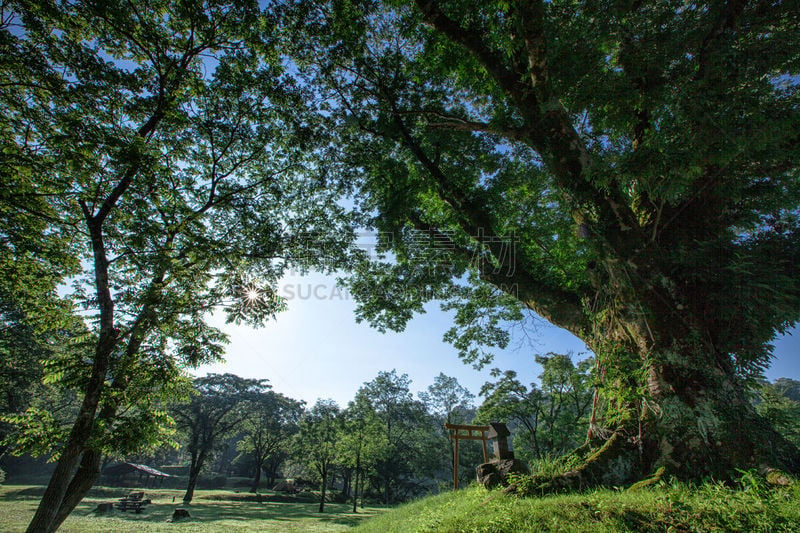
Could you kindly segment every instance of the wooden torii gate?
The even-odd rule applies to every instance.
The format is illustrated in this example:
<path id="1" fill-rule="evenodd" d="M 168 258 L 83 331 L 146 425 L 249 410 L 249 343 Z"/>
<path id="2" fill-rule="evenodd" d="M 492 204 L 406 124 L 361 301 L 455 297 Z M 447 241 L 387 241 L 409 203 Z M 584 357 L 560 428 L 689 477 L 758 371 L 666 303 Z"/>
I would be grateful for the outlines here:
<path id="1" fill-rule="evenodd" d="M 490 426 L 484 425 L 469 425 L 445 423 L 445 428 L 448 430 L 450 439 L 455 441 L 453 459 L 454 475 L 454 490 L 458 490 L 458 476 L 459 440 L 480 440 L 482 444 L 484 463 L 488 462 L 487 441 L 486 432 L 490 430 Z"/>

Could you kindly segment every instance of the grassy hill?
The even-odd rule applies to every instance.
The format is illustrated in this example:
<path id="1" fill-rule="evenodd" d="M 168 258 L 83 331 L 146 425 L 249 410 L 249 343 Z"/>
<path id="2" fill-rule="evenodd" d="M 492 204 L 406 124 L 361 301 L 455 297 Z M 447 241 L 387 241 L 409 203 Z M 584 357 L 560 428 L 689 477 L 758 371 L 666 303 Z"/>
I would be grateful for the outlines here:
<path id="1" fill-rule="evenodd" d="M 800 532 L 800 485 L 796 483 L 793 487 L 769 489 L 757 477 L 746 475 L 738 487 L 730 488 L 720 484 L 708 483 L 696 487 L 673 483 L 632 491 L 599 490 L 580 494 L 560 495 L 537 498 L 518 498 L 476 487 L 423 499 L 381 514 L 360 524 L 355 531 L 364 532 L 587 532 L 596 533 L 615 532 Z"/>

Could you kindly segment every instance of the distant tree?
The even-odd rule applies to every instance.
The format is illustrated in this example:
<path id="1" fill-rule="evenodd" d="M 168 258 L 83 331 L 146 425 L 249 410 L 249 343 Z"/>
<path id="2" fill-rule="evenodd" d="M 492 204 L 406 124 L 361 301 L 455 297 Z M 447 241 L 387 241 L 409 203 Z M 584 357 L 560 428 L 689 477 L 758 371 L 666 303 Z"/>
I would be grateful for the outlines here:
<path id="1" fill-rule="evenodd" d="M 237 429 L 242 432 L 242 438 L 237 445 L 238 451 L 251 455 L 255 472 L 251 493 L 259 491 L 263 468 L 268 459 L 287 446 L 293 434 L 297 432 L 297 425 L 303 412 L 303 402 L 297 401 L 272 391 L 267 391 L 252 397 L 247 408 L 248 412 L 246 417 Z"/>
<path id="2" fill-rule="evenodd" d="M 432 417 L 432 421 L 437 427 L 437 433 L 446 444 L 443 448 L 450 451 L 447 458 L 452 458 L 454 453 L 454 445 L 449 436 L 449 431 L 444 428 L 444 423 L 463 424 L 470 423 L 475 413 L 473 402 L 475 396 L 467 389 L 459 384 L 456 378 L 441 373 L 434 378 L 434 383 L 428 387 L 426 391 L 419 393 L 419 397 Z M 478 451 L 477 446 L 474 450 L 462 445 L 459 449 L 459 479 L 465 482 L 472 477 L 465 472 L 461 473 L 461 466 L 468 471 L 474 470 L 476 456 L 473 452 Z M 453 460 L 445 460 L 446 467 L 453 475 Z M 466 455 L 470 455 L 472 460 L 464 461 L 460 460 Z"/>
<path id="3" fill-rule="evenodd" d="M 193 381 L 194 393 L 189 404 L 173 406 L 173 415 L 178 425 L 185 433 L 185 445 L 191 459 L 187 489 L 183 498 L 184 503 L 190 503 L 200 474 L 206 463 L 214 454 L 216 448 L 226 435 L 239 428 L 249 415 L 252 404 L 268 392 L 269 386 L 266 380 L 245 379 L 232 374 L 210 374 Z"/>
<path id="4" fill-rule="evenodd" d="M 759 386 L 755 388 L 755 403 L 757 412 L 767 420 L 786 438 L 800 447 L 800 399 L 797 395 L 800 391 L 800 382 L 787 378 L 779 378 L 771 383 L 766 381 Z"/>
<path id="5" fill-rule="evenodd" d="M 291 445 L 291 440 L 286 448 L 281 448 L 269 456 L 265 462 L 264 471 L 267 477 L 267 480 L 270 487 L 274 486 L 277 477 L 279 473 L 279 469 L 283 468 L 290 457 Z"/>
<path id="6" fill-rule="evenodd" d="M 783 377 L 775 380 L 771 384 L 779 394 L 787 398 L 796 402 L 800 402 L 800 381 L 798 380 Z"/>
<path id="7" fill-rule="evenodd" d="M 299 423 L 299 432 L 295 435 L 293 448 L 295 460 L 304 464 L 316 472 L 320 480 L 320 502 L 318 512 L 323 513 L 330 471 L 338 458 L 342 426 L 339 406 L 331 400 L 318 400 L 302 417 Z"/>
<path id="8" fill-rule="evenodd" d="M 382 482 L 384 503 L 389 504 L 392 500 L 392 486 L 399 487 L 405 477 L 412 472 L 412 467 L 416 454 L 414 432 L 422 425 L 426 425 L 427 434 L 431 434 L 430 428 L 426 423 L 430 423 L 423 404 L 413 398 L 410 388 L 411 381 L 406 374 L 398 375 L 396 370 L 379 372 L 375 379 L 366 383 L 357 393 L 357 398 L 361 397 L 372 407 L 381 423 L 385 447 L 383 457 L 376 463 L 376 472 Z"/>
<path id="9" fill-rule="evenodd" d="M 501 374 L 499 370 L 492 371 L 499 379 L 494 382 L 488 382 L 482 387 L 481 395 L 487 397 L 478 410 L 478 419 L 486 422 L 497 420 L 510 423 L 514 429 L 514 443 L 518 453 L 525 459 L 542 459 L 567 453 L 584 441 L 592 408 L 593 391 L 591 379 L 592 359 L 586 359 L 575 365 L 569 355 L 550 353 L 544 356 L 536 356 L 536 360 L 543 368 L 539 386 L 535 383 L 525 386 L 514 371 L 507 371 Z"/>
<path id="10" fill-rule="evenodd" d="M 376 413 L 363 395 L 357 395 L 343 413 L 343 431 L 340 443 L 340 460 L 343 464 L 352 468 L 354 476 L 352 496 L 353 512 L 357 512 L 358 495 L 361 494 L 363 508 L 363 486 L 368 471 L 374 468 L 378 459 L 385 455 L 386 442 L 383 438 L 382 425 Z"/>
<path id="11" fill-rule="evenodd" d="M 19 118 L 14 112 L 13 81 L 0 87 L 0 112 L 5 117 L 0 126 L 0 218 L 0 416 L 18 414 L 28 407 L 44 374 L 42 362 L 50 358 L 53 351 L 69 349 L 69 342 L 86 329 L 76 317 L 71 302 L 57 294 L 56 289 L 66 278 L 80 272 L 80 265 L 74 253 L 68 232 L 51 232 L 50 219 L 58 218 L 58 211 L 48 199 L 59 191 L 42 180 L 40 174 L 47 167 L 35 165 L 24 146 L 18 146 Z M 16 76 L 8 74 L 6 69 L 27 70 L 32 67 L 17 60 L 11 60 L 0 66 L 0 71 L 11 80 Z M 0 20 L 0 36 L 10 27 L 12 20 L 4 10 Z M 0 441 L 6 437 L 11 428 L 6 422 L 0 425 Z M 0 43 L 0 52 L 6 54 L 10 50 Z M 1 446 L 0 456 L 7 447 Z"/>
<path id="12" fill-rule="evenodd" d="M 434 383 L 428 387 L 426 391 L 419 393 L 419 397 L 429 412 L 447 423 L 468 423 L 467 413 L 474 408 L 473 401 L 475 397 L 470 391 L 461 385 L 456 378 L 441 373 L 434 378 Z"/>
<path id="13" fill-rule="evenodd" d="M 67 338 L 54 339 L 49 335 L 43 335 L 28 324 L 24 316 L 8 299 L 0 298 L 0 417 L 7 417 L 0 420 L 0 457 L 14 443 L 6 440 L 13 427 L 8 421 L 8 416 L 21 413 L 29 406 L 37 388 L 40 384 L 44 373 L 41 362 L 49 357 L 54 346 L 65 346 Z M 52 344 L 48 341 L 56 340 Z"/>
<path id="14" fill-rule="evenodd" d="M 545 400 L 542 421 L 545 425 L 546 444 L 557 456 L 566 453 L 585 441 L 587 427 L 591 411 L 594 388 L 592 380 L 593 376 L 594 358 L 583 359 L 577 365 L 573 362 L 571 354 L 559 354 L 551 352 L 543 356 L 537 355 L 534 360 L 544 369 L 539 377 Z"/>

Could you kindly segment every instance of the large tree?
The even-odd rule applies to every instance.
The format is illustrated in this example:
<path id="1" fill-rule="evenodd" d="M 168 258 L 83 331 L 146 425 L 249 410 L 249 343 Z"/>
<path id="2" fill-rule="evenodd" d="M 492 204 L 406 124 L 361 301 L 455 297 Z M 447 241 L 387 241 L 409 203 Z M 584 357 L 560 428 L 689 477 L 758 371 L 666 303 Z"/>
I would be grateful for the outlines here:
<path id="1" fill-rule="evenodd" d="M 337 186 L 306 161 L 315 130 L 303 121 L 301 90 L 287 76 L 274 48 L 273 20 L 253 0 L 152 2 L 3 2 L 0 20 L 0 111 L 2 115 L 3 249 L 12 248 L 24 270 L 11 265 L 4 252 L 0 267 L 16 275 L 2 281 L 4 294 L 14 295 L 13 308 L 29 314 L 27 299 L 54 301 L 56 285 L 73 278 L 72 298 L 89 330 L 87 334 L 71 338 L 77 349 L 54 354 L 48 364 L 49 380 L 80 393 L 81 407 L 66 438 L 54 443 L 58 462 L 29 530 L 46 533 L 57 528 L 97 479 L 102 454 L 154 440 L 168 422 L 159 403 L 178 392 L 173 386 L 183 380 L 181 367 L 219 358 L 225 336 L 205 322 L 212 308 L 226 303 L 232 319 L 261 323 L 283 307 L 274 287 L 285 268 L 306 266 L 338 255 L 347 232 L 335 229 L 343 210 L 336 204 Z"/>
<path id="2" fill-rule="evenodd" d="M 298 64 L 325 97 L 322 110 L 360 186 L 360 207 L 384 237 L 380 245 L 392 258 L 362 266 L 350 286 L 360 303 L 359 316 L 380 327 L 399 328 L 434 295 L 452 300 L 461 332 L 451 337 L 467 356 L 477 359 L 474 341 L 503 344 L 503 318 L 514 317 L 520 305 L 584 340 L 597 356 L 604 414 L 589 436 L 589 445 L 602 448 L 548 488 L 629 481 L 664 468 L 678 477 L 727 476 L 737 467 L 781 467 L 800 473 L 800 454 L 756 413 L 746 396 L 746 385 L 769 363 L 772 339 L 800 318 L 799 137 L 800 13 L 791 2 L 721 1 L 699 3 L 513 0 L 469 2 L 455 0 L 377 1 L 340 0 L 326 3 L 295 1 L 292 39 Z"/>

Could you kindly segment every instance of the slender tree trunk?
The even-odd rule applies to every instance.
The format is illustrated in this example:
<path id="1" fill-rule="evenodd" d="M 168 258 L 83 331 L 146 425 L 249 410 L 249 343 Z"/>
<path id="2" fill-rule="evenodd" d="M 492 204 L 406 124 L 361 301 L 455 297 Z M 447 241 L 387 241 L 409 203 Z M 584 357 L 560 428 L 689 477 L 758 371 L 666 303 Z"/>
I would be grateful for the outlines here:
<path id="1" fill-rule="evenodd" d="M 353 505 L 353 513 L 357 512 L 358 491 L 359 475 L 359 467 L 357 466 L 355 471 L 353 489 L 353 499 L 352 497 Z M 358 465 L 358 460 L 357 463 Z"/>
<path id="2" fill-rule="evenodd" d="M 342 486 L 342 490 L 344 498 L 348 498 L 350 496 L 350 492 L 352 475 L 352 470 L 348 469 L 343 473 Z"/>
<path id="3" fill-rule="evenodd" d="M 254 454 L 255 463 L 256 463 L 255 471 L 255 475 L 253 485 L 250 492 L 258 493 L 260 486 L 260 484 L 265 458 L 261 451 L 257 450 Z"/>
<path id="4" fill-rule="evenodd" d="M 360 454 L 360 447 L 359 450 L 356 454 L 355 478 L 353 494 L 353 513 L 357 512 L 356 505 L 357 507 L 358 494 L 358 490 L 359 476 L 361 467 Z"/>
<path id="5" fill-rule="evenodd" d="M 323 470 L 322 477 L 321 488 L 321 492 L 320 503 L 318 513 L 324 513 L 324 507 L 326 495 L 327 481 L 327 470 Z"/>
<path id="6" fill-rule="evenodd" d="M 193 498 L 194 491 L 199 477 L 199 475 L 205 461 L 205 454 L 201 452 L 199 453 L 192 453 L 192 458 L 189 475 L 189 479 L 186 492 L 183 498 L 184 504 L 190 504 Z"/>
<path id="7" fill-rule="evenodd" d="M 104 219 L 116 201 L 109 198 L 97 215 L 93 216 L 84 202 L 80 201 L 90 235 L 94 264 L 94 284 L 100 312 L 100 329 L 92 364 L 92 371 L 84 393 L 84 398 L 66 443 L 35 514 L 27 529 L 28 533 L 50 533 L 58 527 L 96 480 L 99 467 L 100 456 L 85 447 L 92 435 L 96 416 L 110 363 L 111 355 L 118 343 L 118 333 L 114 326 L 114 303 L 111 295 L 108 269 L 109 263 L 106 254 L 102 227 Z M 121 182 L 115 190 L 120 196 L 127 186 Z M 131 179 L 136 170 L 132 166 L 123 182 Z M 72 479 L 73 473 L 80 460 L 82 466 Z M 75 493 L 70 493 L 66 505 L 64 500 L 71 488 L 75 488 Z M 89 454 L 84 464 L 82 455 Z"/>
<path id="8" fill-rule="evenodd" d="M 49 533 L 54 530 L 53 525 L 68 487 L 72 471 L 80 456 L 81 445 L 71 438 L 65 446 L 62 452 L 35 514 L 27 529 L 27 533 Z"/>
<path id="9" fill-rule="evenodd" d="M 258 493 L 260 486 L 260 482 L 262 474 L 262 468 L 259 464 L 256 468 L 255 478 L 251 492 L 256 493 Z"/>
<path id="10" fill-rule="evenodd" d="M 360 506 L 362 510 L 364 507 L 364 489 L 365 477 L 365 472 L 362 471 L 361 476 L 361 482 L 360 493 L 361 495 Z"/>

